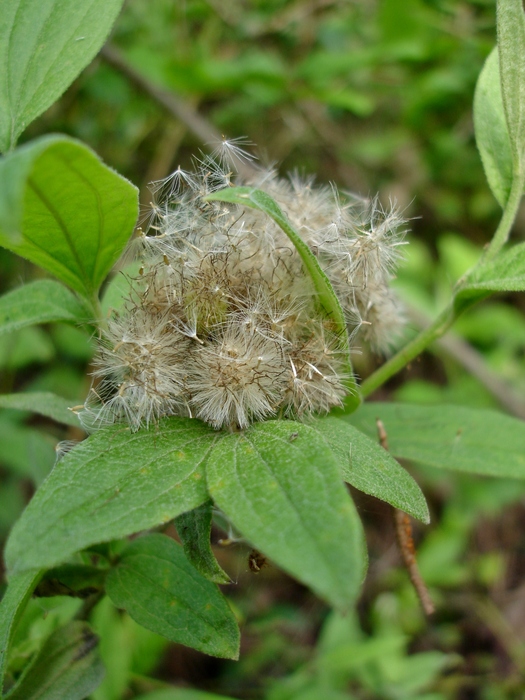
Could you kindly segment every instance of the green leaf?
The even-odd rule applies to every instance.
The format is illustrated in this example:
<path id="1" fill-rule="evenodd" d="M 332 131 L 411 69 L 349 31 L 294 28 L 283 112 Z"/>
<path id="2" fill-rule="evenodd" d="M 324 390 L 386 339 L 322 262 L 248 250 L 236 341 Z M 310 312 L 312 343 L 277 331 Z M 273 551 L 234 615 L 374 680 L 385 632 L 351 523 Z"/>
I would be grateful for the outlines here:
<path id="1" fill-rule="evenodd" d="M 173 641 L 222 658 L 237 659 L 239 652 L 239 630 L 234 616 L 227 602 L 215 585 L 202 577 L 186 559 L 180 546 L 167 536 L 158 533 L 135 540 L 126 550 L 117 566 L 110 571 L 107 580 L 107 593 L 117 607 L 125 609 L 134 620 L 148 629 Z"/>
<path id="2" fill-rule="evenodd" d="M 166 419 L 150 429 L 143 429 L 132 434 L 121 425 L 114 425 L 100 430 L 65 455 L 57 464 L 14 527 L 6 547 L 6 562 L 9 570 L 16 571 L 43 566 L 48 568 L 62 563 L 73 553 L 93 544 L 120 538 L 169 521 L 183 512 L 195 508 L 208 498 L 203 469 L 204 462 L 216 439 L 216 433 L 198 421 L 181 418 Z"/>
<path id="3" fill-rule="evenodd" d="M 4 678 L 6 669 L 7 655 L 14 630 L 24 608 L 39 580 L 42 572 L 32 570 L 17 575 L 10 578 L 7 589 L 0 603 L 0 694 L 2 694 Z"/>
<path id="4" fill-rule="evenodd" d="M 81 4 L 65 0 L 4 0 L 2 4 L 2 22 L 0 26 L 0 53 L 3 67 L 0 76 L 0 152 L 14 147 L 19 136 L 29 123 L 55 102 L 70 84 L 94 57 L 103 44 L 123 4 L 123 0 L 84 0 Z"/>
<path id="5" fill-rule="evenodd" d="M 312 428 L 319 432 L 331 448 L 338 460 L 343 479 L 359 490 L 385 501 L 409 514 L 425 523 L 430 521 L 428 507 L 423 494 L 415 481 L 388 452 L 381 447 L 376 440 L 372 440 L 344 420 L 330 416 L 320 419 L 312 424 Z"/>
<path id="6" fill-rule="evenodd" d="M 7 370 L 11 372 L 16 372 L 34 364 L 48 364 L 55 357 L 56 349 L 48 334 L 38 327 L 33 326 L 24 328 L 7 335 L 0 335 L 0 370 Z"/>
<path id="7" fill-rule="evenodd" d="M 365 568 L 365 555 L 362 527 L 352 502 L 342 483 L 336 459 L 317 431 L 306 425 L 291 421 L 269 421 L 256 424 L 243 433 L 227 435 L 216 445 L 207 463 L 208 488 L 213 499 L 240 532 L 258 549 L 289 573 L 310 587 L 331 604 L 343 610 L 349 609 L 358 595 Z"/>
<path id="8" fill-rule="evenodd" d="M 68 409 L 71 402 L 50 392 L 28 392 L 14 394 L 0 395 L 0 408 L 15 409 L 36 413 L 50 418 L 58 422 L 75 427 L 79 427 L 79 422 L 77 416 Z"/>
<path id="9" fill-rule="evenodd" d="M 56 456 L 54 445 L 56 439 L 49 435 L 38 430 L 22 424 L 18 424 L 2 416 L 0 420 L 0 459 L 3 464 L 19 475 L 33 480 L 36 485 L 40 484 L 52 469 Z"/>
<path id="10" fill-rule="evenodd" d="M 61 284 L 52 280 L 38 280 L 17 288 L 0 297 L 0 334 L 15 331 L 26 326 L 59 321 L 74 323 L 86 322 L 89 317 L 89 313 L 76 297 L 65 287 Z"/>
<path id="11" fill-rule="evenodd" d="M 105 671 L 98 653 L 98 638 L 85 621 L 72 621 L 67 626 L 56 629 L 45 643 L 34 661 L 8 696 L 10 700 L 84 700 L 101 682 Z"/>
<path id="12" fill-rule="evenodd" d="M 230 583 L 231 579 L 222 569 L 217 562 L 211 548 L 210 540 L 212 520 L 212 502 L 208 501 L 195 509 L 182 514 L 176 518 L 175 524 L 187 558 L 202 576 L 215 583 L 220 584 Z"/>
<path id="13" fill-rule="evenodd" d="M 60 136 L 49 136 L 31 142 L 0 160 L 0 244 L 10 250 L 44 268 L 73 289 L 92 300 L 132 233 L 138 210 L 136 187 L 103 164 L 91 150 L 75 140 Z"/>
<path id="14" fill-rule="evenodd" d="M 175 688 L 171 689 L 165 689 L 151 692 L 144 695 L 137 696 L 136 700 L 235 700 L 235 699 L 228 697 L 205 692 L 204 691 L 182 688 Z"/>
<path id="15" fill-rule="evenodd" d="M 498 50 L 496 46 L 487 59 L 478 79 L 474 99 L 474 121 L 476 142 L 482 161 L 488 183 L 500 206 L 504 208 L 509 197 L 513 176 L 513 158 L 501 92 Z"/>
<path id="16" fill-rule="evenodd" d="M 142 660 L 143 656 L 136 647 L 136 630 L 140 629 L 149 634 L 149 632 L 135 623 L 127 614 L 123 614 L 115 608 L 110 599 L 106 596 L 97 604 L 90 617 L 90 621 L 96 634 L 100 637 L 99 652 L 106 671 L 105 677 L 100 685 L 88 700 L 121 700 L 128 695 L 127 690 L 132 682 L 132 674 L 138 670 L 134 666 L 134 657 L 139 656 Z"/>
<path id="17" fill-rule="evenodd" d="M 213 193 L 205 197 L 205 201 L 222 201 L 260 210 L 272 218 L 290 239 L 297 251 L 311 279 L 318 296 L 319 303 L 334 322 L 335 330 L 344 343 L 345 354 L 347 358 L 349 379 L 347 383 L 349 394 L 345 401 L 346 411 L 355 410 L 360 404 L 359 390 L 353 376 L 350 358 L 347 329 L 343 311 L 336 295 L 328 278 L 320 266 L 315 256 L 309 247 L 294 229 L 275 201 L 264 191 L 250 187 L 231 187 Z"/>
<path id="18" fill-rule="evenodd" d="M 525 243 L 520 243 L 500 253 L 492 261 L 475 266 L 461 281 L 455 296 L 454 302 L 456 309 L 461 310 L 463 306 L 471 304 L 473 300 L 481 299 L 487 296 L 492 292 L 519 291 L 525 291 Z"/>
<path id="19" fill-rule="evenodd" d="M 430 406 L 393 403 L 368 403 L 346 419 L 372 438 L 376 432 L 376 416 L 381 419 L 387 432 L 390 452 L 396 457 L 435 467 L 492 476 L 512 478 L 525 478 L 525 422 L 491 410 L 480 410 L 451 405 Z"/>
<path id="20" fill-rule="evenodd" d="M 524 172 L 525 168 L 524 156 L 525 152 L 525 18 L 522 0 L 497 0 L 497 26 L 498 48 L 500 64 L 501 90 L 514 163 L 515 172 Z"/>

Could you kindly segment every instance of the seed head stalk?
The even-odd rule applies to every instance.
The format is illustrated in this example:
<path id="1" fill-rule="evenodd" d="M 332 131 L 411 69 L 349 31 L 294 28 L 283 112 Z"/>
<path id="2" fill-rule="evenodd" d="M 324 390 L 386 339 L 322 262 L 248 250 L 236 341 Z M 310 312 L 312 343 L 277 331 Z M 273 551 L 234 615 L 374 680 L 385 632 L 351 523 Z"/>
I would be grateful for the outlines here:
<path id="1" fill-rule="evenodd" d="M 483 258 L 483 262 L 489 262 L 495 258 L 507 241 L 513 224 L 515 220 L 522 197 L 525 185 L 525 174 L 519 173 L 514 175 L 511 188 L 508 199 L 506 203 L 502 217 L 492 240 L 487 249 Z"/>
<path id="2" fill-rule="evenodd" d="M 366 398 L 402 369 L 412 360 L 419 355 L 436 340 L 445 334 L 459 316 L 479 301 L 475 296 L 472 300 L 464 299 L 459 310 L 452 299 L 449 304 L 430 325 L 366 379 L 361 386 L 362 398 Z M 493 260 L 498 254 L 507 241 L 521 201 L 525 182 L 525 174 L 518 173 L 514 178 L 509 196 L 500 222 L 492 240 L 474 268 Z M 457 290 L 461 290 L 461 280 L 457 286 Z"/>
<path id="3" fill-rule="evenodd" d="M 453 306 L 449 305 L 442 311 L 432 324 L 425 329 L 417 336 L 379 368 L 362 383 L 361 388 L 361 392 L 364 399 L 380 387 L 389 379 L 400 371 L 412 360 L 424 351 L 432 342 L 440 337 L 448 330 L 455 320 L 456 317 L 454 313 Z"/>

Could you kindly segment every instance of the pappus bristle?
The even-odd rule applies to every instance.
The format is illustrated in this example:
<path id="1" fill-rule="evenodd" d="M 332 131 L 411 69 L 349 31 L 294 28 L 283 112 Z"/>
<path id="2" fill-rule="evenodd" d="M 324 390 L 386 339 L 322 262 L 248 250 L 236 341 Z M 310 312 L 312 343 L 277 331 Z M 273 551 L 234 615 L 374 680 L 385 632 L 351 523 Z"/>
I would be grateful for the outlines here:
<path id="1" fill-rule="evenodd" d="M 235 323 L 227 325 L 219 337 L 199 348 L 192 355 L 188 384 L 194 414 L 217 428 L 229 426 L 247 427 L 252 420 L 259 420 L 274 415 L 279 404 L 286 382 L 285 371 L 286 367 L 281 346 L 277 340 L 272 340 L 256 334 L 248 335 Z"/>

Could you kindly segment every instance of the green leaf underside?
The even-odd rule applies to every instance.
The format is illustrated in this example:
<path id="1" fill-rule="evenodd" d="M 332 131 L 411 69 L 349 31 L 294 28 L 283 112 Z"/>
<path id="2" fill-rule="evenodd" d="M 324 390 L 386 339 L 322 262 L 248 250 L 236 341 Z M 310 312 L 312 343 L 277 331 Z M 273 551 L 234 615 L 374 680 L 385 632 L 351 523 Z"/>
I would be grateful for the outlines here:
<path id="1" fill-rule="evenodd" d="M 385 450 L 375 441 L 368 437 L 341 418 L 325 417 L 311 425 L 326 441 L 338 460 L 342 478 L 356 488 L 391 504 L 425 523 L 431 521 L 425 498 L 418 485 L 406 470 Z"/>
<path id="2" fill-rule="evenodd" d="M 430 406 L 394 403 L 389 404 L 372 402 L 362 406 L 359 411 L 346 419 L 372 438 L 376 433 L 376 417 L 381 419 L 387 432 L 390 452 L 396 457 L 435 467 L 490 476 L 525 479 L 525 422 L 491 410 L 480 410 L 451 405 Z"/>
<path id="3" fill-rule="evenodd" d="M 84 0 L 80 3 L 63 0 L 4 0 L 2 7 L 2 28 L 0 32 L 0 52 L 2 67 L 0 74 L 0 151 L 5 151 L 14 146 L 18 137 L 29 123 L 55 102 L 81 71 L 92 60 L 103 44 L 123 4 L 123 0 Z"/>
<path id="4" fill-rule="evenodd" d="M 501 92 L 498 53 L 496 46 L 487 59 L 478 79 L 474 100 L 474 120 L 476 143 L 481 157 L 487 180 L 492 191 L 499 204 L 503 208 L 508 200 L 513 178 L 512 151 L 509 137 Z"/>
<path id="5" fill-rule="evenodd" d="M 9 644 L 17 622 L 24 609 L 26 604 L 38 582 L 41 576 L 41 572 L 32 570 L 11 577 L 6 591 L 0 603 L 0 695 L 2 694 Z"/>
<path id="6" fill-rule="evenodd" d="M 187 558 L 202 576 L 215 583 L 220 584 L 230 583 L 230 578 L 218 564 L 212 551 L 210 542 L 212 519 L 212 502 L 208 501 L 195 509 L 182 514 L 176 518 L 175 524 Z"/>
<path id="7" fill-rule="evenodd" d="M 126 244 L 133 230 L 138 211 L 137 190 L 133 185 L 103 164 L 89 148 L 69 138 L 58 136 L 50 136 L 36 140 L 14 152 L 0 161 L 0 244 L 45 269 L 74 290 L 90 298 L 97 291 Z"/>
<path id="8" fill-rule="evenodd" d="M 253 545 L 286 571 L 304 583 L 337 608 L 346 610 L 355 602 L 364 573 L 365 557 L 362 527 L 352 502 L 342 483 L 336 459 L 320 435 L 313 428 L 291 421 L 269 421 L 254 425 L 244 433 L 228 435 L 217 443 L 207 463 L 208 488 L 213 499 L 235 526 Z"/>
<path id="9" fill-rule="evenodd" d="M 345 400 L 345 406 L 347 410 L 354 410 L 360 405 L 359 391 L 353 375 L 351 366 L 347 330 L 343 310 L 327 276 L 321 268 L 315 256 L 308 246 L 294 229 L 275 201 L 264 191 L 250 187 L 232 187 L 215 192 L 204 198 L 209 201 L 221 201 L 249 207 L 260 210 L 272 218 L 289 238 L 300 256 L 305 268 L 310 276 L 315 289 L 318 295 L 319 302 L 333 321 L 336 327 L 336 332 L 345 344 L 345 354 L 347 358 L 349 378 L 347 383 L 349 394 Z"/>
<path id="10" fill-rule="evenodd" d="M 84 700 L 101 682 L 105 672 L 102 662 L 98 653 L 98 639 L 86 622 L 80 621 L 72 621 L 66 626 L 55 630 L 48 639 L 27 671 L 9 695 L 9 700 Z"/>
<path id="11" fill-rule="evenodd" d="M 227 602 L 215 585 L 201 576 L 184 556 L 182 548 L 166 535 L 154 534 L 136 540 L 127 548 L 118 565 L 110 571 L 107 580 L 107 593 L 117 607 L 125 609 L 137 623 L 173 641 L 222 658 L 237 659 L 239 651 L 239 630 L 234 616 Z"/>
<path id="12" fill-rule="evenodd" d="M 488 263 L 476 266 L 466 277 L 462 282 L 455 297 L 455 304 L 460 306 L 478 296 L 482 298 L 493 292 L 520 291 L 525 291 L 525 243 L 520 243 L 502 252 L 493 260 Z"/>
<path id="13" fill-rule="evenodd" d="M 524 159 L 525 155 L 525 18 L 522 0 L 497 0 L 497 26 L 498 50 L 500 62 L 501 90 L 510 141 L 514 156 L 515 170 L 523 173 L 525 169 Z"/>
<path id="14" fill-rule="evenodd" d="M 0 297 L 0 334 L 12 332 L 27 326 L 52 322 L 82 323 L 89 320 L 89 313 L 72 292 L 61 284 L 52 280 L 38 280 L 17 288 Z"/>
<path id="15" fill-rule="evenodd" d="M 172 418 L 162 421 L 156 426 L 133 433 L 121 425 L 114 425 L 100 430 L 63 457 L 37 492 L 12 531 L 6 547 L 6 564 L 12 572 L 38 567 L 51 567 L 63 562 L 73 553 L 93 544 L 119 538 L 167 522 L 183 512 L 195 508 L 208 498 L 204 475 L 204 463 L 218 435 L 199 421 L 182 418 Z"/>
<path id="16" fill-rule="evenodd" d="M 68 409 L 71 402 L 50 392 L 28 392 L 14 394 L 0 395 L 0 408 L 28 411 L 50 418 L 58 422 L 75 427 L 79 427 L 79 422 L 77 416 Z"/>

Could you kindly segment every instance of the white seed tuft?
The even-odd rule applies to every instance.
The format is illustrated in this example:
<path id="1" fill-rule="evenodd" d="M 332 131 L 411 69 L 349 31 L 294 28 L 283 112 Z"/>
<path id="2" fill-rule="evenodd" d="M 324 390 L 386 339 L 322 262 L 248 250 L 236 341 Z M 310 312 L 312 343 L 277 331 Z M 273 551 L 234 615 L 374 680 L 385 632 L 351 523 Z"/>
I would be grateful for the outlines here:
<path id="1" fill-rule="evenodd" d="M 144 230 L 132 242 L 129 255 L 141 260 L 140 274 L 133 282 L 125 308 L 111 318 L 101 338 L 93 372 L 93 386 L 79 416 L 87 430 L 116 422 L 126 422 L 133 431 L 169 415 L 195 416 L 218 428 L 246 428 L 251 422 L 279 415 L 298 418 L 330 410 L 343 402 L 348 378 L 342 344 L 318 303 L 315 292 L 294 245 L 277 225 L 259 210 L 204 200 L 203 196 L 230 185 L 238 165 L 253 159 L 242 147 L 250 144 L 242 139 L 223 139 L 212 155 L 196 159 L 196 171 L 191 173 L 178 169 L 169 177 L 151 185 L 153 205 L 143 219 Z M 403 322 L 398 303 L 389 286 L 404 243 L 403 221 L 393 205 L 384 210 L 376 198 L 369 203 L 338 193 L 333 186 L 315 187 L 314 180 L 293 174 L 289 180 L 280 180 L 272 170 L 260 170 L 247 184 L 263 189 L 277 201 L 326 273 L 342 305 L 351 342 L 358 333 L 374 350 L 385 351 Z"/>

